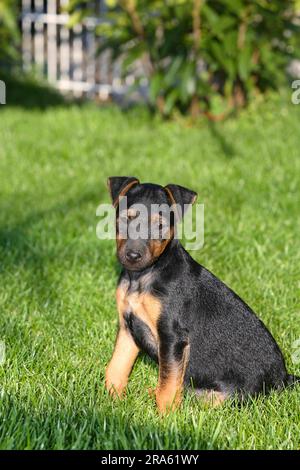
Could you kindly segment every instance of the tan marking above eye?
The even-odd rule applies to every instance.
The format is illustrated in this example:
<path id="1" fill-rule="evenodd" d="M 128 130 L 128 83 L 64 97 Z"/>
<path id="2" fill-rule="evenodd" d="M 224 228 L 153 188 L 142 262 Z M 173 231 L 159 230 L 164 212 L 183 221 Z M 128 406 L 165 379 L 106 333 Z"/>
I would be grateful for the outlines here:
<path id="1" fill-rule="evenodd" d="M 130 207 L 127 211 L 125 210 L 121 212 L 119 217 L 126 220 L 126 219 L 131 220 L 139 216 L 140 212 L 138 210 L 131 208 Z"/>
<path id="2" fill-rule="evenodd" d="M 161 221 L 162 217 L 159 213 L 154 213 L 156 214 L 152 214 L 151 217 L 151 222 L 153 222 L 153 223 Z"/>
<path id="3" fill-rule="evenodd" d="M 151 238 L 156 239 L 162 238 L 165 239 L 169 239 L 170 229 L 170 222 L 165 218 L 159 214 L 153 214 L 151 217 Z"/>
<path id="4" fill-rule="evenodd" d="M 169 221 L 166 218 L 159 214 L 153 214 L 150 219 L 151 221 L 151 223 L 156 224 L 169 225 Z"/>

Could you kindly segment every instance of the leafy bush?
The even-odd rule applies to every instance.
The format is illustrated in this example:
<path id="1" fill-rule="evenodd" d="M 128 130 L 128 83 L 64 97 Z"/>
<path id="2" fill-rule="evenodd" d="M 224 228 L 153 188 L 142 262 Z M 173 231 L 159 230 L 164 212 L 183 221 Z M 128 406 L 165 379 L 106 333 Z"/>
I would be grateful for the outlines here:
<path id="1" fill-rule="evenodd" d="M 17 47 L 19 36 L 17 21 L 17 0 L 0 0 L 0 60 L 16 58 L 17 54 Z"/>
<path id="2" fill-rule="evenodd" d="M 103 39 L 100 51 L 111 49 L 114 58 L 122 57 L 124 75 L 131 71 L 137 61 L 142 62 L 142 72 L 138 80 L 147 80 L 149 84 L 149 103 L 163 114 L 168 115 L 176 108 L 197 115 L 201 112 L 211 117 L 217 101 L 226 109 L 244 106 L 256 91 L 263 92 L 271 88 L 277 89 L 284 79 L 286 65 L 294 53 L 295 48 L 293 44 L 297 27 L 294 20 L 295 1 L 291 0 L 142 0 L 106 0 L 107 12 L 104 22 L 98 27 L 98 33 Z M 72 0 L 70 8 L 75 18 L 81 16 L 86 4 L 82 1 Z"/>

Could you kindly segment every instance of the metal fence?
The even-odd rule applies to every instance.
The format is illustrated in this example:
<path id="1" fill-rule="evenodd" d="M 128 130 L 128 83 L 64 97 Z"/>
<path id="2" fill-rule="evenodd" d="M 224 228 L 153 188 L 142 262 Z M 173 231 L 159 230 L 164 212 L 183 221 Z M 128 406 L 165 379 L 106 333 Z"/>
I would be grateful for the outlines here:
<path id="1" fill-rule="evenodd" d="M 94 16 L 87 17 L 82 24 L 69 28 L 69 16 L 64 8 L 68 4 L 68 0 L 22 0 L 21 22 L 22 38 L 22 54 L 23 68 L 28 69 L 35 68 L 43 74 L 48 80 L 52 84 L 62 91 L 71 92 L 77 96 L 84 94 L 92 96 L 98 96 L 102 99 L 106 99 L 113 91 L 121 91 L 124 85 L 132 83 L 132 77 L 127 77 L 126 82 L 121 81 L 120 61 L 111 62 L 109 50 L 97 57 L 96 52 L 101 40 L 94 32 L 105 12 L 105 4 L 103 0 L 94 0 L 90 5 L 94 12 Z"/>

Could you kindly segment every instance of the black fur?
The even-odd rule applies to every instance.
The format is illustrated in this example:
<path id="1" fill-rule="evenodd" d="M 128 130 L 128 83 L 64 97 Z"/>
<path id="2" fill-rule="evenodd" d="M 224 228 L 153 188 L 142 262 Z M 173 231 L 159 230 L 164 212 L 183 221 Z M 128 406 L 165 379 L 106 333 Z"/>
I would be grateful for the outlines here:
<path id="1" fill-rule="evenodd" d="M 125 313 L 125 318 L 126 326 L 132 335 L 137 345 L 151 357 L 154 361 L 158 362 L 158 350 L 157 345 L 149 327 L 141 320 L 131 312 Z"/>
<path id="2" fill-rule="evenodd" d="M 167 363 L 180 361 L 185 344 L 190 344 L 190 354 L 184 380 L 187 385 L 191 385 L 196 389 L 208 389 L 223 392 L 227 394 L 237 394 L 241 397 L 282 388 L 300 380 L 287 373 L 283 356 L 274 338 L 262 322 L 241 298 L 209 271 L 195 261 L 186 251 L 177 239 L 172 239 L 160 257 L 144 269 L 135 270 L 124 268 L 119 282 L 126 282 L 132 291 L 146 290 L 161 300 L 162 310 L 158 325 L 158 345 L 148 326 L 130 312 L 126 316 L 126 325 L 138 345 L 152 358 L 158 362 L 158 348 L 161 359 Z M 134 203 L 171 203 L 167 193 L 161 186 L 146 184 L 139 184 L 128 192 L 128 207 Z M 146 285 L 143 280 L 148 276 L 150 280 Z"/>

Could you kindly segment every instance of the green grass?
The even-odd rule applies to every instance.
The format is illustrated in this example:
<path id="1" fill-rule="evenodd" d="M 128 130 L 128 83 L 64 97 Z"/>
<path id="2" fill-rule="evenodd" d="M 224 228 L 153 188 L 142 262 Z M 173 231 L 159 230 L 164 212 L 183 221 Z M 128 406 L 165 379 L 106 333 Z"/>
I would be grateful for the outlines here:
<path id="1" fill-rule="evenodd" d="M 250 304 L 270 329 L 282 348 L 290 371 L 299 374 L 299 365 L 292 363 L 292 343 L 300 337 L 299 310 L 300 223 L 299 212 L 300 161 L 299 156 L 299 128 L 300 106 L 291 106 L 288 97 L 275 98 L 243 113 L 238 119 L 215 125 L 200 122 L 195 128 L 153 119 L 140 109 L 123 114 L 114 107 L 99 108 L 94 105 L 65 105 L 59 100 L 43 95 L 43 106 L 37 106 L 33 94 L 23 107 L 18 98 L 0 109 L 0 338 L 6 345 L 6 361 L 0 368 L 0 449 L 13 449 L 297 449 L 300 442 L 300 387 L 254 400 L 240 407 L 230 402 L 220 409 L 209 409 L 187 394 L 180 411 L 163 419 L 158 416 L 147 390 L 157 382 L 157 368 L 149 359 L 140 356 L 133 370 L 126 399 L 121 402 L 112 402 L 103 390 L 104 368 L 112 352 L 117 324 L 114 294 L 118 271 L 113 241 L 99 241 L 95 234 L 97 204 L 109 201 L 106 186 L 106 176 L 124 174 L 163 184 L 178 183 L 196 190 L 205 206 L 205 246 L 193 256 L 222 279 Z"/>

